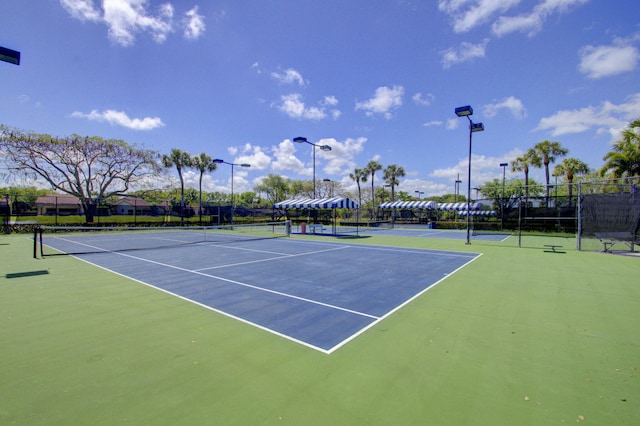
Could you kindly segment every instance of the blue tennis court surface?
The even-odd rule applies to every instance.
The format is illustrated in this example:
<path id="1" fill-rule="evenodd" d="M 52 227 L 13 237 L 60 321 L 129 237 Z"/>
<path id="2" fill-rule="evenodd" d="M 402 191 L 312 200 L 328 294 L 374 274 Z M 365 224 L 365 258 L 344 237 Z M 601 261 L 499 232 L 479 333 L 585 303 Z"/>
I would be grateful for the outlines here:
<path id="1" fill-rule="evenodd" d="M 80 259 L 291 340 L 326 353 L 331 353 L 476 258 L 479 254 L 355 245 L 337 242 L 298 240 L 292 238 L 262 239 L 221 244 L 204 242 L 160 249 L 77 254 Z M 51 238 L 46 241 L 48 246 L 68 250 L 69 243 L 96 246 L 101 242 L 88 239 L 100 237 L 78 236 L 61 239 Z"/>

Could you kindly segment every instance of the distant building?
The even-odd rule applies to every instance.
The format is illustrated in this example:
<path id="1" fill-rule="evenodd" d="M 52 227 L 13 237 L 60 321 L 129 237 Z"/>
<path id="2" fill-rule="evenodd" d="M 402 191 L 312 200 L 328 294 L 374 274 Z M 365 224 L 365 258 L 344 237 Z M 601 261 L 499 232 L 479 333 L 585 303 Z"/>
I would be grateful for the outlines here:
<path id="1" fill-rule="evenodd" d="M 38 215 L 83 215 L 84 211 L 80 202 L 77 197 L 66 194 L 51 194 L 49 195 L 41 196 L 36 199 L 36 210 Z"/>
<path id="2" fill-rule="evenodd" d="M 112 213 L 116 215 L 148 215 L 152 214 L 153 210 L 151 205 L 145 200 L 140 198 L 132 197 L 125 197 L 119 199 L 112 203 Z"/>

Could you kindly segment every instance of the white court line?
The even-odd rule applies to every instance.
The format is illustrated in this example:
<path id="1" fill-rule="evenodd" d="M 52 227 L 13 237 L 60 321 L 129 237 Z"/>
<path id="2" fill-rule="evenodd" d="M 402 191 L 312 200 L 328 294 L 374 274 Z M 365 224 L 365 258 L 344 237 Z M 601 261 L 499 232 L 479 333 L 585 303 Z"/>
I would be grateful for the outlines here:
<path id="1" fill-rule="evenodd" d="M 265 262 L 269 262 L 275 260 L 286 258 L 306 256 L 311 255 L 327 252 L 345 249 L 350 247 L 348 246 L 344 246 L 323 250 L 318 250 L 310 252 L 295 254 L 284 254 L 280 256 L 263 259 L 241 262 L 210 267 L 195 269 L 194 272 L 198 272 L 203 271 L 230 267 Z M 256 250 L 251 251 L 270 254 L 268 253 L 274 254 L 272 252 Z"/>
<path id="2" fill-rule="evenodd" d="M 115 252 L 110 252 L 116 255 L 125 257 L 181 271 L 198 275 L 223 281 L 240 286 L 293 299 L 298 300 L 317 305 L 322 306 L 365 317 L 373 319 L 377 319 L 380 317 L 369 314 L 322 302 L 311 299 L 301 297 L 290 294 L 269 289 L 262 287 L 225 278 L 214 275 L 204 273 L 196 270 L 192 270 L 168 264 L 138 257 L 123 253 Z M 107 252 L 109 251 L 83 243 L 82 245 Z"/>
<path id="3" fill-rule="evenodd" d="M 81 258 L 77 258 L 100 268 L 151 287 L 155 289 L 208 309 L 292 341 L 327 354 L 330 354 L 342 347 L 425 293 L 435 287 L 447 278 L 481 256 L 481 254 L 473 253 L 466 253 L 458 255 L 452 252 L 424 249 L 403 249 L 394 247 L 362 246 L 347 245 L 296 255 L 282 256 L 287 257 L 302 256 L 336 250 L 342 248 L 359 248 L 419 254 L 437 254 L 455 257 L 472 257 L 467 262 L 421 291 L 385 313 L 381 316 L 376 316 L 317 301 L 281 292 L 204 273 L 198 270 L 191 270 L 118 252 L 114 252 L 75 241 L 67 240 L 71 242 L 114 254 L 194 274 L 227 282 L 233 284 L 317 305 L 373 319 L 371 323 L 339 342 L 329 349 L 320 348 L 308 342 L 297 339 L 264 326 L 247 320 L 211 306 L 198 302 L 187 297 L 115 271 Z M 303 242 L 306 244 L 328 245 L 330 243 L 312 242 Z M 297 243 L 301 241 L 293 241 L 290 243 Z"/>

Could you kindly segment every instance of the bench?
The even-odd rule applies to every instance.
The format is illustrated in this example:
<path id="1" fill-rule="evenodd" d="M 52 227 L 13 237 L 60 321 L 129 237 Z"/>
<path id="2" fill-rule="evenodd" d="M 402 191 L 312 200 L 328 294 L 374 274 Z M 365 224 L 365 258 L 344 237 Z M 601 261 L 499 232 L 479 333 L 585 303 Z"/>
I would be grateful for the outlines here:
<path id="1" fill-rule="evenodd" d="M 605 232 L 601 233 L 596 233 L 595 235 L 603 245 L 604 249 L 604 252 L 610 252 L 611 248 L 617 243 L 624 243 L 629 247 L 630 251 L 634 251 L 634 244 L 638 244 L 635 240 L 634 235 L 630 232 Z"/>
<path id="2" fill-rule="evenodd" d="M 307 227 L 314 235 L 319 229 L 320 233 L 325 233 L 323 232 L 327 229 L 321 224 L 311 224 L 307 225 Z"/>
<path id="3" fill-rule="evenodd" d="M 554 253 L 566 253 L 563 251 L 557 251 L 556 248 L 561 248 L 564 246 L 558 245 L 548 244 L 543 246 L 549 248 L 549 250 L 544 250 L 545 252 Z"/>

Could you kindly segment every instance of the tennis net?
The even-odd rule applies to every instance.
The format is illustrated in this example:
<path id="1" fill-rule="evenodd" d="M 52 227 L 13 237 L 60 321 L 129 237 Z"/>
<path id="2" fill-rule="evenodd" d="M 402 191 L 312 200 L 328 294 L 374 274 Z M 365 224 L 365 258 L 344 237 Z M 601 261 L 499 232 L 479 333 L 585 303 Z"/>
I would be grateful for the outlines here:
<path id="1" fill-rule="evenodd" d="M 290 235 L 290 226 L 289 221 L 252 224 L 213 226 L 151 227 L 111 226 L 99 227 L 43 226 L 36 229 L 34 237 L 34 257 L 66 254 L 68 255 L 139 250 L 149 250 L 201 244 L 224 244 L 255 240 L 283 237 Z"/>

